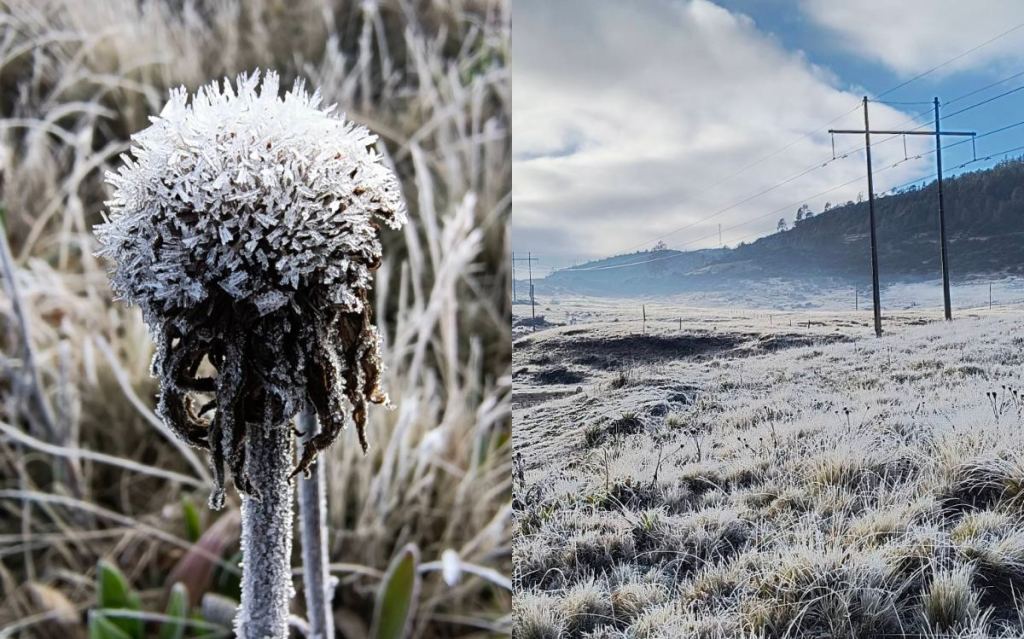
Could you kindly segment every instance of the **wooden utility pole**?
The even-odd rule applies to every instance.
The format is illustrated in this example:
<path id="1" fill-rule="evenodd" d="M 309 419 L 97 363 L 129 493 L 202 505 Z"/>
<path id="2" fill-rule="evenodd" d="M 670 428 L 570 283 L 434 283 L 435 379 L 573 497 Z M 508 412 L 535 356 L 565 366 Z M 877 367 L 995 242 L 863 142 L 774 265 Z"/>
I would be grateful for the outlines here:
<path id="1" fill-rule="evenodd" d="M 515 264 L 516 260 L 514 250 L 511 254 L 512 256 L 512 303 L 515 304 L 517 300 L 516 295 L 516 285 L 515 268 Z"/>
<path id="2" fill-rule="evenodd" d="M 939 216 L 940 248 L 940 258 L 943 282 L 944 316 L 947 321 L 952 320 L 951 309 L 951 303 L 947 248 L 943 191 L 941 138 L 939 108 L 939 99 L 935 96 L 934 101 L 936 161 L 937 167 L 937 181 Z M 974 132 L 969 134 L 973 136 Z"/>
<path id="3" fill-rule="evenodd" d="M 934 131 L 908 130 L 871 130 L 869 125 L 868 96 L 863 97 L 864 120 L 864 130 L 849 130 L 829 129 L 830 134 L 864 134 L 865 144 L 869 201 L 869 212 L 873 297 L 875 334 L 880 337 L 882 333 L 878 268 L 876 224 L 870 139 L 871 133 L 887 135 L 925 135 L 934 136 L 936 140 L 940 220 L 940 256 L 942 260 L 946 319 L 951 319 L 949 300 L 948 277 L 945 242 L 945 227 L 941 183 L 942 172 L 941 165 L 941 136 L 975 136 L 976 132 L 952 131 L 941 131 L 938 126 L 938 97 L 934 100 L 935 107 L 936 127 Z"/>
<path id="4" fill-rule="evenodd" d="M 877 251 L 876 222 L 874 204 L 873 177 L 870 143 L 870 133 L 868 106 L 868 99 L 865 95 L 863 99 L 864 117 L 864 128 L 867 170 L 867 179 L 869 195 L 870 242 L 873 291 L 874 322 L 876 336 L 880 337 L 882 333 L 880 307 L 880 294 Z"/>
<path id="5" fill-rule="evenodd" d="M 532 257 L 532 252 L 529 251 L 526 258 L 517 258 L 513 256 L 513 268 L 516 261 L 526 261 L 528 268 L 529 296 L 531 307 L 531 313 L 532 331 L 536 330 L 535 298 L 534 293 L 534 286 L 532 280 L 532 263 L 540 260 Z"/>

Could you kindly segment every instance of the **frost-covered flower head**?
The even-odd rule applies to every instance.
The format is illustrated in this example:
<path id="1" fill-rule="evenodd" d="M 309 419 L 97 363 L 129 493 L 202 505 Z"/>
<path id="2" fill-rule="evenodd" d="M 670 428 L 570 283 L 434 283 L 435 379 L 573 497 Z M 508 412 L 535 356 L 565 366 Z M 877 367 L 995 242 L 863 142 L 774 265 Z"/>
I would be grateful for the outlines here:
<path id="1" fill-rule="evenodd" d="M 386 401 L 379 387 L 378 338 L 366 296 L 381 255 L 378 222 L 396 229 L 406 221 L 400 183 L 372 147 L 377 137 L 321 105 L 319 93 L 308 94 L 299 82 L 281 99 L 277 74 L 257 73 L 201 87 L 190 100 L 184 88 L 172 92 L 168 103 L 150 127 L 133 136 L 133 145 L 119 171 L 106 175 L 114 190 L 107 222 L 96 227 L 101 255 L 113 260 L 112 288 L 127 301 L 139 305 L 158 345 L 153 372 L 161 381 L 159 413 L 187 442 L 210 450 L 218 488 L 211 501 L 219 505 L 226 459 L 241 490 L 248 488 L 242 471 L 245 423 L 265 419 L 282 426 L 309 402 L 316 411 L 323 428 L 302 453 L 301 470 L 340 433 L 349 407 L 364 446 L 365 403 Z M 204 357 L 217 369 L 214 377 L 201 377 Z"/>

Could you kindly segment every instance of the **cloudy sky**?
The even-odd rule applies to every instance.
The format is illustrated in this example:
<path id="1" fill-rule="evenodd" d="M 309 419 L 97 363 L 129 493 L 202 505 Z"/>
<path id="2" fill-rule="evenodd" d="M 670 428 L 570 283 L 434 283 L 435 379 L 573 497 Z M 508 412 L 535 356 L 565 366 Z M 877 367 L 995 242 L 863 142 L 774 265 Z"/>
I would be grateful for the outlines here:
<path id="1" fill-rule="evenodd" d="M 839 159 L 834 160 L 828 128 L 863 128 L 862 95 L 879 99 L 870 106 L 872 128 L 930 127 L 932 96 L 954 103 L 942 107 L 945 115 L 1024 85 L 1024 3 L 1017 0 L 905 0 L 896 4 L 888 0 L 741 0 L 713 3 L 707 0 L 515 0 L 513 55 L 513 249 L 540 255 L 542 272 L 581 260 L 645 249 L 661 239 L 672 248 L 690 249 L 717 246 L 719 224 L 726 246 L 772 232 L 780 216 L 791 219 L 803 202 L 819 212 L 825 202 L 844 202 L 866 193 L 862 137 L 836 137 Z M 913 160 L 916 153 L 933 148 L 933 139 L 917 138 L 881 140 L 873 149 L 877 193 L 934 174 L 934 154 Z M 1024 89 L 942 121 L 943 128 L 988 131 L 1024 120 Z M 977 140 L 978 157 L 1024 144 L 1024 125 Z M 943 152 L 947 169 L 974 159 L 970 143 Z M 915 77 L 980 45 L 984 45 L 923 76 Z M 983 92 L 964 95 L 1006 78 Z M 978 161 L 962 171 L 986 166 Z"/>

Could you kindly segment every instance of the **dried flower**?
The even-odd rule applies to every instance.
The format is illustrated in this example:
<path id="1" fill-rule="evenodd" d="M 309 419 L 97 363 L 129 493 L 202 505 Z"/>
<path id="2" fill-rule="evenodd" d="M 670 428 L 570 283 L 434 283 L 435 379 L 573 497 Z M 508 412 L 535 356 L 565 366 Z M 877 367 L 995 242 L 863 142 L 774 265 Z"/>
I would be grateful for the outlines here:
<path id="1" fill-rule="evenodd" d="M 296 472 L 306 469 L 318 453 L 336 438 L 346 422 L 347 401 L 363 447 L 367 403 L 387 401 L 380 387 L 379 338 L 372 321 L 368 290 L 381 256 L 378 221 L 396 229 L 406 221 L 399 181 L 372 148 L 377 136 L 321 106 L 319 93 L 308 94 L 300 81 L 281 99 L 278 94 L 278 76 L 273 72 L 239 76 L 236 88 L 227 80 L 200 88 L 190 102 L 183 88 L 172 92 L 170 101 L 149 127 L 137 134 L 120 170 L 106 175 L 114 190 L 106 222 L 96 227 L 102 255 L 113 260 L 112 287 L 127 302 L 139 305 L 157 344 L 152 373 L 160 380 L 159 414 L 187 443 L 210 450 L 216 485 L 210 505 L 221 507 L 226 463 L 238 488 L 245 493 L 252 487 L 244 471 L 246 423 L 260 422 L 283 428 L 303 407 L 312 406 L 322 425 L 320 433 L 307 442 Z M 216 370 L 216 376 L 204 376 L 204 360 Z"/>

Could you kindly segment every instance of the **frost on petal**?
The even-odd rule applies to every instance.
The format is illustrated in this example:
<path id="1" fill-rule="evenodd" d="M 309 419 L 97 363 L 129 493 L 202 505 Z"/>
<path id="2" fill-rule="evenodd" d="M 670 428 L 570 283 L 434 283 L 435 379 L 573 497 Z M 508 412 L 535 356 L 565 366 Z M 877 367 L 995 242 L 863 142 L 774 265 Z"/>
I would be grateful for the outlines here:
<path id="1" fill-rule="evenodd" d="M 254 301 L 258 311 L 261 316 L 266 315 L 280 308 L 288 302 L 288 297 L 279 291 L 271 291 L 256 297 Z"/>

